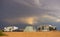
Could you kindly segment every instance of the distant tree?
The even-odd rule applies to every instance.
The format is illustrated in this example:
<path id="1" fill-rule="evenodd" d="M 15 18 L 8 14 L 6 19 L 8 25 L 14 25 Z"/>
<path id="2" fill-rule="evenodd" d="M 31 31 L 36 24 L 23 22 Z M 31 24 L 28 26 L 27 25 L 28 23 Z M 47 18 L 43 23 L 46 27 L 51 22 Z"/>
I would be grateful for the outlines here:
<path id="1" fill-rule="evenodd" d="M 42 29 L 40 27 L 36 30 L 40 31 Z"/>
<path id="2" fill-rule="evenodd" d="M 49 27 L 49 30 L 52 31 L 53 29 L 53 27 Z"/>
<path id="3" fill-rule="evenodd" d="M 42 30 L 44 30 L 44 26 L 42 26 Z"/>
<path id="4" fill-rule="evenodd" d="M 51 31 L 55 31 L 56 29 L 57 28 L 49 27 L 50 32 Z"/>
<path id="5" fill-rule="evenodd" d="M 56 31 L 57 30 L 56 26 L 54 29 L 53 27 L 53 31 Z"/>

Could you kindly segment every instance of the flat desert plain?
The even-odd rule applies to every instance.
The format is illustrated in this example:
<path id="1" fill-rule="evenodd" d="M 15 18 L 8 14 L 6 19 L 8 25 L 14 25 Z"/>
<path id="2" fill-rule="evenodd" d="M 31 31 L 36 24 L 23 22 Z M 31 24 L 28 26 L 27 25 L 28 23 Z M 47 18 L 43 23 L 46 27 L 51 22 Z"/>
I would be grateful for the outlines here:
<path id="1" fill-rule="evenodd" d="M 53 31 L 49 32 L 3 32 L 7 35 L 5 36 L 0 36 L 1 37 L 60 37 L 60 31 Z"/>

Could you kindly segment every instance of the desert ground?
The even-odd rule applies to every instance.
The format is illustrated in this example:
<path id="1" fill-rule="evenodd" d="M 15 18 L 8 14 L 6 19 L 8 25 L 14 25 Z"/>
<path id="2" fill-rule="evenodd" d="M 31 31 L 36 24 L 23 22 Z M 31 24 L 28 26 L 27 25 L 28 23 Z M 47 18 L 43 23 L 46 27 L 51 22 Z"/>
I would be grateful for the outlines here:
<path id="1" fill-rule="evenodd" d="M 7 35 L 5 36 L 0 36 L 1 37 L 60 37 L 60 31 L 53 31 L 49 32 L 3 32 Z"/>

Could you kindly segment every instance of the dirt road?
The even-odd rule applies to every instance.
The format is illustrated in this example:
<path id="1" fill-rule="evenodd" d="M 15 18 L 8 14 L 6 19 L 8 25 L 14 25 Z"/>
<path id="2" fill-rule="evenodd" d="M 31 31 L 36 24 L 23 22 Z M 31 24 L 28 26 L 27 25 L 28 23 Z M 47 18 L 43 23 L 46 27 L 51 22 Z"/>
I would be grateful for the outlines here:
<path id="1" fill-rule="evenodd" d="M 60 37 L 60 32 L 54 31 L 56 32 L 3 32 L 8 35 L 6 36 L 0 36 L 1 37 Z"/>

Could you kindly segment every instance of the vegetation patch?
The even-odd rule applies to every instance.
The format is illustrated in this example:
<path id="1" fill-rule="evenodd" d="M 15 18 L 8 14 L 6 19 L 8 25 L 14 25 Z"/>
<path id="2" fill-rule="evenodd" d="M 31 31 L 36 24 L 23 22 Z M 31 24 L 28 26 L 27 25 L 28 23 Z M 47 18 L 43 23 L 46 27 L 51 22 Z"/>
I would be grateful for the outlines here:
<path id="1" fill-rule="evenodd" d="M 5 36 L 6 34 L 5 35 L 1 29 L 0 31 L 0 36 Z"/>

